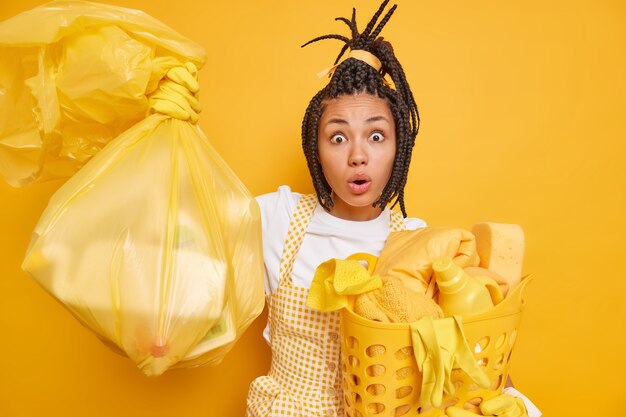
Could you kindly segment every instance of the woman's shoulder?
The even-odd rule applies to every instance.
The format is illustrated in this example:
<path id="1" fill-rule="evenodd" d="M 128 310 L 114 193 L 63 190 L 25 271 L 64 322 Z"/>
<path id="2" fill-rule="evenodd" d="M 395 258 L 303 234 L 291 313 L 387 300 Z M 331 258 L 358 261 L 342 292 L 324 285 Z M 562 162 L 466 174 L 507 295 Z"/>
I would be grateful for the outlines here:
<path id="1" fill-rule="evenodd" d="M 290 187 L 286 185 L 282 185 L 274 192 L 263 194 L 256 197 L 256 200 L 259 205 L 261 213 L 262 221 L 264 228 L 269 227 L 278 227 L 282 229 L 284 224 L 288 225 L 292 218 L 299 200 L 303 197 L 302 193 L 292 191 Z"/>
<path id="2" fill-rule="evenodd" d="M 285 209 L 289 212 L 293 212 L 299 200 L 302 196 L 302 193 L 293 192 L 288 185 L 280 185 L 276 191 L 257 196 L 256 199 L 262 211 L 268 212 L 279 209 Z"/>

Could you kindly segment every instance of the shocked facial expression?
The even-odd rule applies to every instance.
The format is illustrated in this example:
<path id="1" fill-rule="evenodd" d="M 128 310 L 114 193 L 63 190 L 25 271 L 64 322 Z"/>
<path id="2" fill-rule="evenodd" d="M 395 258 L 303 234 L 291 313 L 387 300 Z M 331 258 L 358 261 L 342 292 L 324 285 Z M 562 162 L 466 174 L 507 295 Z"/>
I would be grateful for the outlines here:
<path id="1" fill-rule="evenodd" d="M 326 180 L 334 192 L 332 197 L 334 205 L 331 212 L 334 216 L 355 221 L 370 220 L 380 215 L 380 208 L 371 206 L 379 198 L 391 175 L 396 151 L 396 133 L 394 119 L 388 104 L 384 99 L 364 93 L 353 95 L 346 95 L 327 101 L 319 122 L 318 135 L 318 145 L 319 159 Z"/>

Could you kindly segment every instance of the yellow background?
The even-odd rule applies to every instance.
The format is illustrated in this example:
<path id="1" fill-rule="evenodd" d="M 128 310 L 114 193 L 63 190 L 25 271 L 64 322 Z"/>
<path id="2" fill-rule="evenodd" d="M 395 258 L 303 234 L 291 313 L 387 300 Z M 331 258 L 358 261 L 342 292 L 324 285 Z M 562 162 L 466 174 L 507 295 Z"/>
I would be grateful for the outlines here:
<path id="1" fill-rule="evenodd" d="M 520 223 L 527 233 L 526 271 L 536 277 L 527 294 L 528 305 L 511 369 L 515 384 L 543 410 L 545 416 L 623 415 L 626 338 L 625 214 L 626 106 L 626 3 L 618 0 L 476 1 L 398 0 L 399 8 L 382 35 L 392 41 L 411 83 L 424 122 L 415 149 L 406 195 L 409 214 L 427 219 L 429 224 L 468 227 L 479 221 Z M 31 233 L 52 192 L 61 184 L 57 181 L 17 190 L 0 183 L 0 416 L 149 416 L 194 417 L 243 415 L 248 383 L 268 369 L 269 350 L 260 338 L 265 316 L 260 317 L 222 364 L 216 367 L 171 371 L 157 378 L 145 378 L 130 361 L 111 352 L 19 269 Z M 350 15 L 352 5 L 357 6 L 362 28 L 379 3 L 368 0 L 321 0 L 310 2 L 115 0 L 110 3 L 143 10 L 207 48 L 209 60 L 201 72 L 201 126 L 216 148 L 254 194 L 269 192 L 285 182 L 301 192 L 312 191 L 300 145 L 299 127 L 307 102 L 323 84 L 314 75 L 332 62 L 341 44 L 331 40 L 301 50 L 298 45 L 319 34 L 348 32 L 334 17 Z M 42 3 L 35 0 L 5 0 L 0 3 L 0 20 Z"/>

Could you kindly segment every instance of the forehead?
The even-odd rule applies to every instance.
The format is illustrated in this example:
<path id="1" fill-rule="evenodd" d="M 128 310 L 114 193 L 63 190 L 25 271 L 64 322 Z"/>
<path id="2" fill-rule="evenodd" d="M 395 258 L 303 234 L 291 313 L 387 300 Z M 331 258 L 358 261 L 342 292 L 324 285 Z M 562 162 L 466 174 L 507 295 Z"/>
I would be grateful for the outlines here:
<path id="1" fill-rule="evenodd" d="M 364 93 L 360 93 L 352 95 L 343 95 L 333 99 L 329 99 L 324 102 L 322 117 L 320 121 L 327 120 L 331 118 L 340 118 L 346 120 L 350 120 L 359 121 L 381 116 L 387 118 L 389 122 L 393 122 L 393 116 L 389 106 L 386 100 L 377 96 Z"/>

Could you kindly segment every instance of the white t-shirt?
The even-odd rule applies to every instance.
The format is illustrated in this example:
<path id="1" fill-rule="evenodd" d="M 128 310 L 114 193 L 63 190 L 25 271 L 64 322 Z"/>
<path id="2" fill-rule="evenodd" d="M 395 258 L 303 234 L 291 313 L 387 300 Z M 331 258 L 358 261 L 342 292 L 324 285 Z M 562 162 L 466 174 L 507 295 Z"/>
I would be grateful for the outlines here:
<path id="1" fill-rule="evenodd" d="M 316 269 L 319 264 L 333 258 L 343 259 L 357 252 L 364 252 L 379 256 L 390 231 L 391 210 L 385 208 L 377 218 L 367 221 L 350 221 L 333 216 L 317 204 L 311 219 L 300 249 L 294 262 L 293 281 L 296 286 L 309 288 Z M 266 277 L 266 292 L 270 294 L 278 288 L 280 261 L 292 216 L 301 194 L 293 192 L 288 186 L 280 186 L 277 192 L 261 195 L 256 198 L 260 206 L 262 221 L 263 246 Z M 427 225 L 423 220 L 415 218 L 405 218 L 406 229 L 413 230 Z"/>

